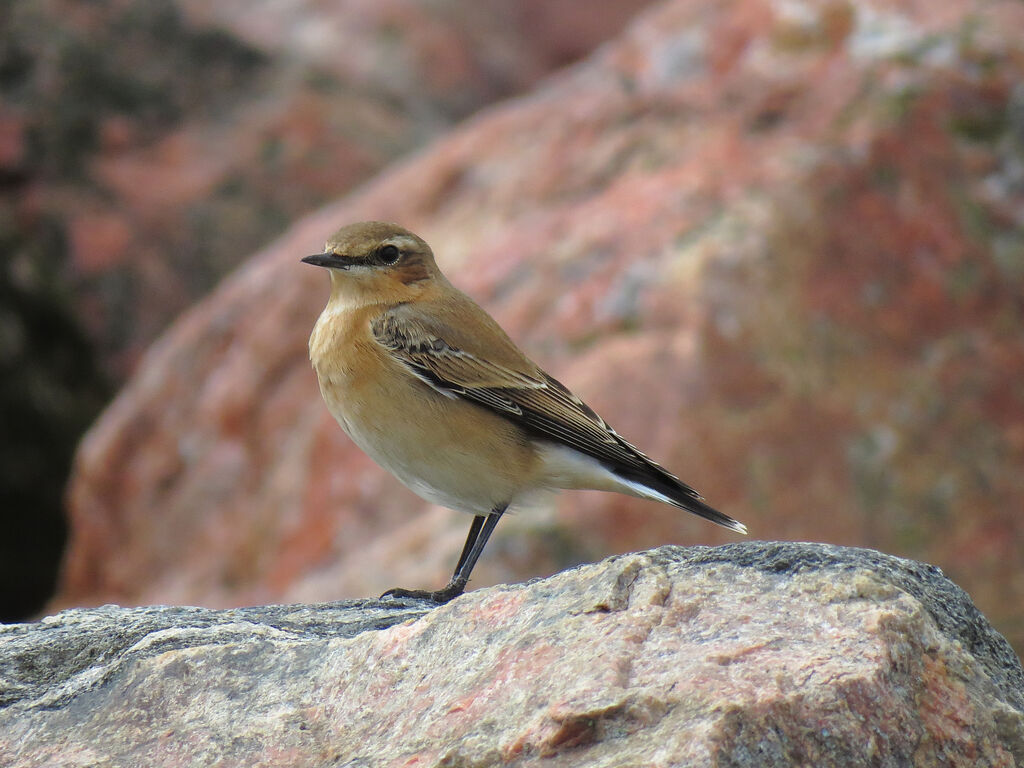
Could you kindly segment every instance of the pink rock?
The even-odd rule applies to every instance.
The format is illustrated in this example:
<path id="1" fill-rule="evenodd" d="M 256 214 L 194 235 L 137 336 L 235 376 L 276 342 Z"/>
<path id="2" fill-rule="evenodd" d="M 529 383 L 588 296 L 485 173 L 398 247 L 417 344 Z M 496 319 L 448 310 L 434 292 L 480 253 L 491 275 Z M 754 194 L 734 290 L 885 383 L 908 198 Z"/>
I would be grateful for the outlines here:
<path id="1" fill-rule="evenodd" d="M 71 220 L 68 227 L 72 262 L 75 268 L 80 274 L 89 275 L 122 265 L 128 254 L 128 248 L 132 237 L 130 228 L 123 216 L 101 211 L 93 211 Z"/>
<path id="2" fill-rule="evenodd" d="M 1014 766 L 1024 759 L 1024 671 L 1012 651 L 961 591 L 934 567 L 863 550 L 808 544 L 752 542 L 715 548 L 664 548 L 607 560 L 530 583 L 479 590 L 430 611 L 419 601 L 363 601 L 211 611 L 194 608 L 103 608 L 63 612 L 38 624 L 0 626 L 0 665 L 8 671 L 0 700 L 0 759 L 6 767 L 86 763 L 161 766 L 188 764 L 287 766 L 310 765 L 721 766 L 780 767 L 793 765 Z"/>
<path id="3" fill-rule="evenodd" d="M 4 109 L 0 114 L 0 170 L 7 172 L 17 171 L 22 167 L 25 159 L 26 141 L 25 143 L 26 123 L 25 117 L 14 110 Z"/>
<path id="4" fill-rule="evenodd" d="M 329 419 L 306 361 L 305 340 L 327 294 L 324 276 L 297 263 L 341 224 L 367 218 L 397 220 L 427 238 L 451 280 L 477 298 L 541 364 L 588 400 L 616 428 L 761 537 L 811 539 L 877 546 L 938 563 L 963 583 L 1013 642 L 1022 643 L 1024 517 L 1019 516 L 1024 349 L 1019 342 L 1021 280 L 1019 210 L 1024 210 L 1012 118 L 1022 66 L 1022 6 L 997 2 L 994 15 L 978 15 L 974 3 L 954 2 L 938 14 L 912 4 L 869 3 L 807 10 L 756 2 L 737 6 L 679 0 L 659 5 L 586 61 L 514 101 L 493 108 L 344 199 L 297 223 L 186 315 L 147 353 L 138 373 L 82 444 L 69 497 L 74 530 L 57 606 L 105 601 L 228 604 L 380 594 L 386 588 L 441 585 L 453 566 L 468 519 L 429 508 L 368 463 Z M 565 494 L 555 506 L 502 522 L 473 585 L 538 576 L 596 556 L 672 542 L 721 542 L 729 535 L 656 504 L 598 494 Z"/>

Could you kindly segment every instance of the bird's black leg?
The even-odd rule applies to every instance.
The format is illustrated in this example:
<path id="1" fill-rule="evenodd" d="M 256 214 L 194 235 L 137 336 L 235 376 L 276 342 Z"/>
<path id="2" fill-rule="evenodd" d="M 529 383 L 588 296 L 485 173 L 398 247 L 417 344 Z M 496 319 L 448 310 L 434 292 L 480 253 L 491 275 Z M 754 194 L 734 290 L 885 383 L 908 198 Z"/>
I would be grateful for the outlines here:
<path id="1" fill-rule="evenodd" d="M 472 522 L 464 546 L 453 574 L 453 580 L 458 576 L 480 532 L 480 530 L 487 516 L 481 515 L 476 515 Z"/>
<path id="2" fill-rule="evenodd" d="M 493 509 L 487 516 L 475 516 L 453 576 L 448 585 L 438 591 L 395 589 L 388 590 L 381 597 L 409 597 L 430 600 L 439 604 L 445 603 L 462 594 L 468 582 L 470 574 L 481 554 L 490 536 L 505 510 L 506 506 Z"/>

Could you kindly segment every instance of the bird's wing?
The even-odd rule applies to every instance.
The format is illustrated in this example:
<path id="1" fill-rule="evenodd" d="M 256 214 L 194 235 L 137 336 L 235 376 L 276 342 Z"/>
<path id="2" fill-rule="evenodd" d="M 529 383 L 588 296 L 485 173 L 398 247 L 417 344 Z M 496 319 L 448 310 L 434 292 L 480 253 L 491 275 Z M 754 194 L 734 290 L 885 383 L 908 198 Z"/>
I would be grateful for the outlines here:
<path id="1" fill-rule="evenodd" d="M 382 314 L 372 324 L 372 332 L 378 343 L 417 377 L 447 397 L 461 398 L 497 413 L 538 438 L 561 444 L 597 460 L 635 492 L 645 488 L 643 495 L 670 503 L 728 528 L 746 533 L 745 525 L 707 505 L 695 491 L 619 436 L 604 420 L 565 387 L 526 358 L 490 317 L 466 298 L 458 312 L 470 313 L 476 333 L 470 335 L 458 325 L 417 310 L 413 305 L 403 305 Z"/>
<path id="2" fill-rule="evenodd" d="M 482 354 L 468 352 L 451 340 L 460 334 L 429 317 L 407 310 L 383 313 L 371 326 L 375 338 L 394 358 L 406 366 L 419 378 L 446 396 L 464 399 L 496 412 L 538 437 L 565 445 L 601 461 L 611 469 L 629 468 L 635 471 L 649 471 L 654 467 L 664 471 L 616 433 L 591 409 L 559 382 L 523 357 L 515 367 L 495 362 Z M 495 340 L 497 346 L 504 346 L 507 340 L 503 335 Z"/>

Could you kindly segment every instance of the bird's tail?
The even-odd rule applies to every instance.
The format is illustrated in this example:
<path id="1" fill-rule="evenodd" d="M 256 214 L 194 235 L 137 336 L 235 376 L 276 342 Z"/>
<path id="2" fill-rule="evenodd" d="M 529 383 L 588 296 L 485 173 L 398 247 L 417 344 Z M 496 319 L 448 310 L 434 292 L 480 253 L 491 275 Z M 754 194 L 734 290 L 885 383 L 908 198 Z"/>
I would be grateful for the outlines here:
<path id="1" fill-rule="evenodd" d="M 700 494 L 654 462 L 650 462 L 650 466 L 641 470 L 630 467 L 615 467 L 612 472 L 634 495 L 670 504 L 734 531 L 744 534 L 748 531 L 744 524 L 706 504 Z"/>

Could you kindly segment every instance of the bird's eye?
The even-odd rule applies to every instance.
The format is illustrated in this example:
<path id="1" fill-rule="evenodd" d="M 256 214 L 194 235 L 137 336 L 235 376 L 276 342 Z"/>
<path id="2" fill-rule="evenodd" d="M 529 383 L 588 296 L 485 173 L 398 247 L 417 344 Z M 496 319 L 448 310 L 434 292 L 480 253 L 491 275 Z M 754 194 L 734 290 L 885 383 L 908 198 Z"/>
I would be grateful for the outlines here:
<path id="1" fill-rule="evenodd" d="M 379 257 L 384 264 L 393 264 L 398 261 L 400 254 L 399 249 L 394 245 L 389 244 L 382 247 L 379 252 Z"/>

